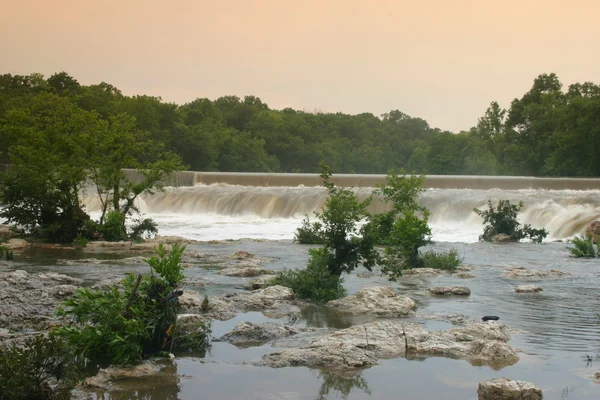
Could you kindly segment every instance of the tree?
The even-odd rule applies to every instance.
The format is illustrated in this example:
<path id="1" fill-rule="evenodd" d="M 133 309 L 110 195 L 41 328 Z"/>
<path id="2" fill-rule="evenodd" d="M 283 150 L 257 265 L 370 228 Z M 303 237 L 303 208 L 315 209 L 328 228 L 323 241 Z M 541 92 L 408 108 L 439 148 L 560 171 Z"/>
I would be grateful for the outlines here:
<path id="1" fill-rule="evenodd" d="M 79 190 L 87 179 L 86 160 L 82 144 L 88 142 L 103 130 L 103 125 L 94 113 L 83 111 L 64 98 L 49 94 L 41 94 L 35 98 L 30 109 L 16 109 L 8 112 L 1 124 L 1 129 L 7 136 L 11 144 L 8 151 L 11 166 L 6 173 L 0 175 L 0 203 L 7 205 L 0 213 L 1 217 L 24 228 L 28 232 L 54 241 L 71 242 L 82 229 L 85 222 L 90 217 L 82 210 L 79 200 Z"/>

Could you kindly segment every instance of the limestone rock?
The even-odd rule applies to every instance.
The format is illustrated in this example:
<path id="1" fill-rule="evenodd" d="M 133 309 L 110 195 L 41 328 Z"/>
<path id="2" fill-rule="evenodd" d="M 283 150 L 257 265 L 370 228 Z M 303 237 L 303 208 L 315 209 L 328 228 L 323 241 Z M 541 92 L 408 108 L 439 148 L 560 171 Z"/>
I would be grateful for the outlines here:
<path id="1" fill-rule="evenodd" d="M 455 286 L 451 287 L 441 286 L 437 286 L 435 287 L 431 287 L 427 289 L 429 293 L 436 295 L 455 295 L 468 296 L 472 293 L 469 288 L 464 286 Z"/>
<path id="2" fill-rule="evenodd" d="M 533 285 L 520 285 L 515 288 L 515 292 L 518 293 L 535 293 L 543 291 L 543 289 L 537 286 Z"/>
<path id="3" fill-rule="evenodd" d="M 269 282 L 273 279 L 273 277 L 269 275 L 263 275 L 251 280 L 244 285 L 244 289 L 249 290 L 255 290 L 264 288 L 269 286 Z"/>
<path id="4" fill-rule="evenodd" d="M 466 272 L 460 272 L 456 274 L 453 276 L 464 279 L 469 279 L 477 277 L 473 274 Z"/>
<path id="5" fill-rule="evenodd" d="M 327 303 L 328 307 L 334 308 L 342 312 L 353 314 L 370 314 L 378 316 L 390 317 L 393 316 L 401 317 L 413 315 L 416 308 L 416 303 L 411 299 L 407 297 L 399 295 L 394 289 L 388 286 L 379 286 L 360 289 L 355 294 L 337 300 L 333 300 Z"/>
<path id="6" fill-rule="evenodd" d="M 492 236 L 491 241 L 494 243 L 509 243 L 516 242 L 511 236 L 503 233 L 502 233 Z"/>
<path id="7" fill-rule="evenodd" d="M 195 291 L 189 290 L 185 290 L 182 295 L 178 299 L 178 301 L 181 306 L 186 309 L 200 308 L 201 306 L 202 300 L 199 293 Z"/>
<path id="8" fill-rule="evenodd" d="M 212 340 L 226 342 L 239 346 L 248 347 L 252 345 L 260 345 L 277 338 L 289 336 L 297 334 L 303 330 L 300 328 L 286 325 L 282 325 L 272 322 L 267 322 L 256 324 L 249 322 L 241 322 L 230 332 L 220 337 Z"/>
<path id="9" fill-rule="evenodd" d="M 514 279 L 533 279 L 531 280 L 546 278 L 558 278 L 568 276 L 572 275 L 571 274 L 557 270 L 544 271 L 535 269 L 527 269 L 523 267 L 514 268 L 505 270 L 504 275 L 505 278 Z"/>
<path id="10" fill-rule="evenodd" d="M 218 272 L 218 274 L 227 276 L 236 277 L 254 277 L 264 275 L 272 275 L 276 274 L 274 271 L 268 270 L 263 267 L 264 266 L 249 264 L 240 264 L 236 265 L 230 266 Z"/>
<path id="11" fill-rule="evenodd" d="M 28 242 L 26 240 L 22 239 L 12 238 L 13 239 L 9 239 L 5 245 L 9 250 L 21 250 L 29 247 L 30 246 Z"/>
<path id="12" fill-rule="evenodd" d="M 516 352 L 506 343 L 510 337 L 507 327 L 500 323 L 475 323 L 462 328 L 457 328 L 438 332 L 430 331 L 416 324 L 403 324 L 398 321 L 378 321 L 361 325 L 356 325 L 313 340 L 305 347 L 280 351 L 264 356 L 259 365 L 266 365 L 274 367 L 297 366 L 320 367 L 339 369 L 350 369 L 367 367 L 376 364 L 379 358 L 440 356 L 466 359 L 478 365 L 506 366 L 514 364 L 518 359 Z"/>
<path id="13" fill-rule="evenodd" d="M 543 396 L 540 388 L 532 383 L 523 381 L 514 381 L 504 377 L 502 378 L 497 378 L 485 381 L 479 383 L 478 392 L 477 390 L 479 400 L 542 400 Z"/>
<path id="14" fill-rule="evenodd" d="M 421 277 L 436 276 L 441 274 L 442 270 L 430 268 L 413 268 L 415 269 L 411 269 L 403 271 L 403 276 L 416 276 Z"/>

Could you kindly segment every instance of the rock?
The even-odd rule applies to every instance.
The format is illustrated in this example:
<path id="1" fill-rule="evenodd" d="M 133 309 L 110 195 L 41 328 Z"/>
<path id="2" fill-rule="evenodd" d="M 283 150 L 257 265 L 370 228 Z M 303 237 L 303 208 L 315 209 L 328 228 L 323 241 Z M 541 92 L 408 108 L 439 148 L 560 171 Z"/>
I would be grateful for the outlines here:
<path id="1" fill-rule="evenodd" d="M 460 266 L 455 269 L 456 272 L 469 272 L 476 268 L 472 265 L 468 264 L 465 264 Z"/>
<path id="2" fill-rule="evenodd" d="M 90 388 L 94 388 L 106 390 L 118 390 L 119 388 L 116 381 L 150 376 L 159 374 L 161 370 L 162 366 L 154 361 L 149 361 L 147 360 L 138 365 L 130 367 L 124 367 L 112 366 L 105 369 L 101 369 L 97 374 L 84 380 L 84 386 Z"/>
<path id="3" fill-rule="evenodd" d="M 513 365 L 518 359 L 516 352 L 506 343 L 510 337 L 507 327 L 500 323 L 474 323 L 462 328 L 455 328 L 439 332 L 429 331 L 416 324 L 403 324 L 398 321 L 379 321 L 360 325 L 356 325 L 322 337 L 315 338 L 305 347 L 285 350 L 265 355 L 258 364 L 274 367 L 299 366 L 318 367 L 347 370 L 372 366 L 381 358 L 406 357 L 416 358 L 420 357 L 437 356 L 466 359 L 475 364 L 500 366 Z"/>
<path id="4" fill-rule="evenodd" d="M 255 258 L 256 256 L 246 251 L 240 250 L 229 256 L 229 258 L 239 260 L 251 258 Z"/>
<path id="5" fill-rule="evenodd" d="M 177 326 L 178 332 L 193 332 L 197 331 L 200 327 L 208 321 L 208 319 L 206 316 L 198 314 L 178 314 L 177 319 Z"/>
<path id="6" fill-rule="evenodd" d="M 230 332 L 218 338 L 212 340 L 226 342 L 242 347 L 249 347 L 255 345 L 261 345 L 271 340 L 297 334 L 303 330 L 301 328 L 269 322 L 257 324 L 249 322 L 241 322 Z"/>
<path id="7" fill-rule="evenodd" d="M 535 293 L 543 291 L 543 289 L 537 286 L 533 285 L 520 285 L 515 288 L 515 292 L 518 293 Z"/>
<path id="8" fill-rule="evenodd" d="M 355 275 L 359 278 L 370 279 L 370 278 L 383 277 L 383 275 L 382 273 L 370 272 L 360 272 Z"/>
<path id="9" fill-rule="evenodd" d="M 19 239 L 13 238 L 8 240 L 4 246 L 5 246 L 10 250 L 21 250 L 29 247 L 30 246 L 28 242 L 22 239 Z"/>
<path id="10" fill-rule="evenodd" d="M 431 287 L 427 289 L 429 293 L 437 295 L 457 295 L 468 296 L 472 293 L 468 287 L 460 286 L 447 287 L 443 286 L 437 286 L 435 287 Z"/>
<path id="11" fill-rule="evenodd" d="M 279 286 L 271 286 L 266 288 L 257 290 L 250 292 L 243 292 L 227 294 L 223 296 L 215 296 L 209 299 L 210 309 L 205 315 L 218 320 L 227 320 L 233 318 L 238 312 L 259 311 L 268 316 L 274 317 L 282 317 L 291 313 L 299 311 L 293 291 L 287 287 Z M 200 296 L 188 300 L 184 297 L 187 291 L 180 298 L 180 304 L 183 296 L 185 304 L 181 303 L 186 313 L 200 313 Z"/>
<path id="12" fill-rule="evenodd" d="M 477 390 L 479 400 L 542 400 L 543 397 L 541 389 L 532 383 L 523 381 L 515 381 L 504 377 L 502 378 L 497 378 L 485 381 L 479 383 L 478 392 Z"/>
<path id="13" fill-rule="evenodd" d="M 79 283 L 79 280 L 62 274 L 50 273 L 29 274 L 21 270 L 4 273 L 0 273 L 0 327 L 8 328 L 14 330 L 34 327 L 52 318 L 56 307 L 63 301 L 73 295 L 77 287 L 73 283 Z"/>
<path id="14" fill-rule="evenodd" d="M 600 381 L 600 372 L 596 372 L 594 376 L 595 380 Z"/>
<path id="15" fill-rule="evenodd" d="M 517 241 L 510 237 L 512 236 L 502 233 L 492 236 L 491 241 L 491 242 L 496 243 L 512 243 Z"/>
<path id="16" fill-rule="evenodd" d="M 201 306 L 202 300 L 198 292 L 189 290 L 185 290 L 182 295 L 178 299 L 178 301 L 181 306 L 186 309 L 191 309 L 195 308 L 199 309 Z"/>
<path id="17" fill-rule="evenodd" d="M 403 276 L 420 276 L 424 277 L 429 276 L 434 276 L 442 274 L 442 270 L 430 268 L 413 268 L 415 269 L 411 269 L 403 271 Z"/>
<path id="18" fill-rule="evenodd" d="M 514 268 L 505 270 L 504 277 L 511 279 L 532 279 L 553 278 L 557 278 L 566 276 L 570 276 L 571 274 L 557 270 L 543 271 L 535 269 L 527 269 L 523 267 Z"/>
<path id="19" fill-rule="evenodd" d="M 466 272 L 459 272 L 461 273 L 454 274 L 454 276 L 460 278 L 465 279 L 469 279 L 477 277 L 473 274 Z"/>
<path id="20" fill-rule="evenodd" d="M 242 264 L 228 267 L 218 272 L 218 274 L 223 275 L 235 277 L 254 277 L 264 275 L 272 275 L 277 274 L 273 271 L 267 270 L 262 266 L 250 265 L 246 265 Z"/>
<path id="21" fill-rule="evenodd" d="M 594 221 L 587 227 L 585 233 L 586 237 L 591 238 L 593 242 L 594 243 L 598 243 L 598 238 L 600 234 L 600 221 Z"/>
<path id="22" fill-rule="evenodd" d="M 264 288 L 269 286 L 270 281 L 273 279 L 273 276 L 268 275 L 265 275 L 258 277 L 255 279 L 251 280 L 244 285 L 243 288 L 247 290 L 255 290 Z"/>
<path id="23" fill-rule="evenodd" d="M 0 225 L 0 241 L 8 240 L 8 239 L 12 238 L 13 234 L 13 232 L 11 226 L 7 225 Z"/>
<path id="24" fill-rule="evenodd" d="M 416 308 L 416 303 L 411 299 L 407 297 L 399 295 L 394 289 L 388 286 L 378 286 L 365 288 L 358 290 L 355 294 L 337 300 L 333 300 L 327 303 L 327 307 L 334 308 L 342 312 L 353 314 L 369 314 L 378 316 L 393 317 L 391 316 L 401 317 L 413 315 Z"/>

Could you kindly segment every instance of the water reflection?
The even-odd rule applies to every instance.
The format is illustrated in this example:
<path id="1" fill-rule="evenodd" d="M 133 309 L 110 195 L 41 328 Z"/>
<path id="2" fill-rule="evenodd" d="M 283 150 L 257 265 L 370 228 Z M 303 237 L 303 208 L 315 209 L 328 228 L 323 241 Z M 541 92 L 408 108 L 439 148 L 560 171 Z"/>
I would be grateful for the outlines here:
<path id="1" fill-rule="evenodd" d="M 322 382 L 316 400 L 326 400 L 331 391 L 337 394 L 337 397 L 346 400 L 354 388 L 358 388 L 370 396 L 371 395 L 371 391 L 365 378 L 360 373 L 351 377 L 346 377 L 338 375 L 332 372 L 321 370 L 318 377 Z"/>

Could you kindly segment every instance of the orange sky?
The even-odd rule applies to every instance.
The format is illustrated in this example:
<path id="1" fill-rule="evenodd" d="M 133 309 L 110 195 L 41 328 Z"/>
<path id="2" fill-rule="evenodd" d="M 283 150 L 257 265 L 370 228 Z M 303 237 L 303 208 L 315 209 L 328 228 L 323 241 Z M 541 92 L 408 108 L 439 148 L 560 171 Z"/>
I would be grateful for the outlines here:
<path id="1" fill-rule="evenodd" d="M 26 74 L 40 72 L 46 75 L 65 70 L 84 84 L 108 82 L 122 89 L 125 94 L 151 94 L 180 104 L 201 97 L 215 98 L 229 94 L 258 96 L 274 108 L 292 107 L 305 110 L 341 111 L 349 113 L 371 112 L 378 115 L 393 109 L 426 119 L 433 126 L 456 131 L 473 126 L 492 100 L 498 100 L 504 107 L 528 90 L 536 76 L 544 72 L 556 72 L 564 84 L 587 81 L 600 82 L 600 22 L 600 2 L 596 0 L 411 0 L 213 0 L 0 0 L 0 73 Z"/>

